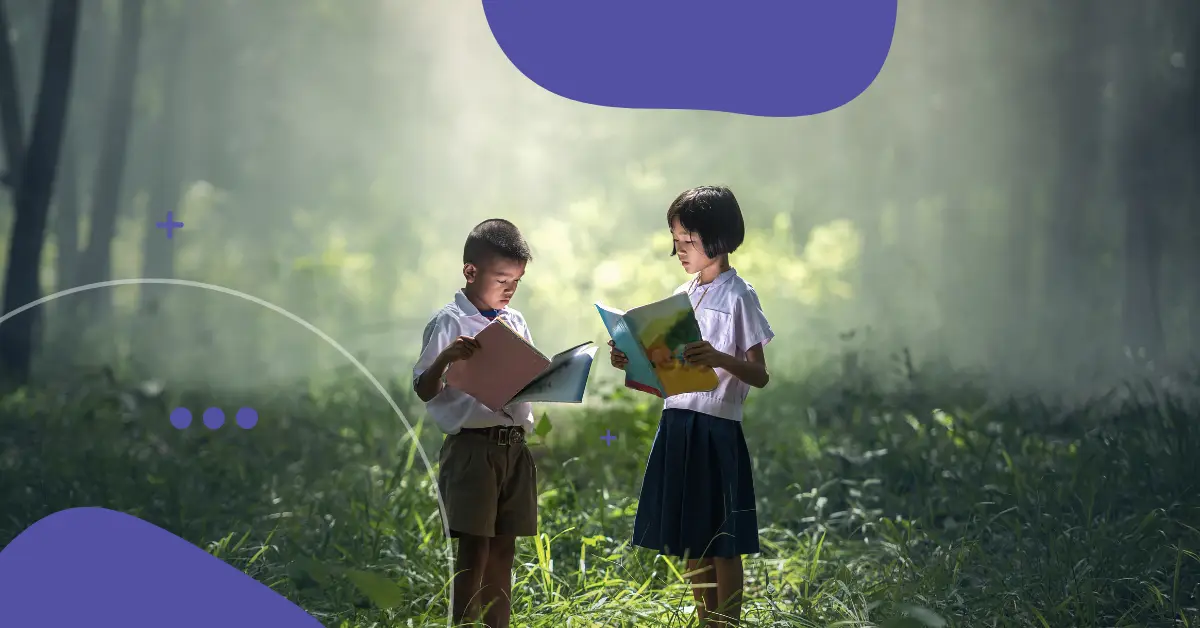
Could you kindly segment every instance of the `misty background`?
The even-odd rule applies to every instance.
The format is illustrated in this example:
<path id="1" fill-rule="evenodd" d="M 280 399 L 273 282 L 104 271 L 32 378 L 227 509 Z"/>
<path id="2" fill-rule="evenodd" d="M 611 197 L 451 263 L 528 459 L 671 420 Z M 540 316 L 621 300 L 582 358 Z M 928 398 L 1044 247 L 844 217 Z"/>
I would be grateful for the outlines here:
<path id="1" fill-rule="evenodd" d="M 331 628 L 445 625 L 451 545 L 442 530 L 429 455 L 440 445 L 409 380 L 425 322 L 462 286 L 461 247 L 472 225 L 492 216 L 514 220 L 535 253 L 515 300 L 545 353 L 607 337 L 593 303 L 629 308 L 664 297 L 687 279 L 671 256 L 665 209 L 684 188 L 725 183 L 739 196 L 749 231 L 732 264 L 756 289 L 777 336 L 767 351 L 772 385 L 749 395 L 745 425 L 764 553 L 746 560 L 746 619 L 755 626 L 1035 626 L 1196 625 L 1200 621 L 1198 352 L 1200 341 L 1200 4 L 1194 0 L 901 0 L 892 50 L 876 81 L 852 103 L 818 116 L 779 120 L 710 112 L 624 110 L 577 103 L 547 92 L 519 74 L 493 40 L 479 2 L 375 0 L 0 0 L 0 273 L 5 313 L 61 291 L 115 279 L 172 278 L 222 286 L 283 307 L 332 336 L 383 381 L 406 422 L 341 353 L 286 316 L 228 293 L 174 285 L 122 285 L 59 297 L 0 323 L 0 550 L 40 519 L 70 507 L 100 506 L 135 516 L 177 535 L 297 603 Z M 693 616 L 683 570 L 628 543 L 645 463 L 660 417 L 657 398 L 623 389 L 601 348 L 583 405 L 545 404 L 530 440 L 539 469 L 539 536 L 519 542 L 512 601 L 520 626 L 560 628 L 565 621 L 658 628 L 684 627 Z M 252 429 L 172 426 L 171 408 L 256 408 L 262 420 Z M 169 214 L 185 225 L 170 238 L 158 227 Z"/>
<path id="2" fill-rule="evenodd" d="M 775 374 L 795 380 L 833 363 L 844 376 L 886 378 L 905 372 L 905 363 L 988 376 L 993 392 L 1090 394 L 1119 379 L 1170 374 L 1200 347 L 1200 222 L 1196 184 L 1200 113 L 1196 3 L 1182 0 L 1019 2 L 904 0 L 890 54 L 876 81 L 855 101 L 826 114 L 796 119 L 770 119 L 709 112 L 622 110 L 576 103 L 545 91 L 522 76 L 497 47 L 478 3 L 303 0 L 4 0 L 12 80 L 17 97 L 3 107 L 10 200 L 0 205 L 2 235 L 11 248 L 5 272 L 7 312 L 46 294 L 110 278 L 173 277 L 227 286 L 275 303 L 316 325 L 361 358 L 380 378 L 407 378 L 425 322 L 461 285 L 462 242 L 472 225 L 491 216 L 512 219 L 529 238 L 535 258 L 513 305 L 526 314 L 539 347 L 551 353 L 584 340 L 607 340 L 593 302 L 628 308 L 665 296 L 687 278 L 669 254 L 666 206 L 683 189 L 700 184 L 729 184 L 740 199 L 749 233 L 731 262 L 757 290 L 778 337 L 768 355 Z M 53 380 L 98 367 L 173 385 L 255 390 L 334 376 L 347 363 L 331 346 L 274 312 L 232 296 L 188 287 L 147 285 L 98 289 L 63 297 L 0 325 L 0 356 L 9 371 Z M 61 144 L 43 227 L 15 222 L 13 180 L 25 145 L 34 159 L 36 116 L 54 98 L 39 99 L 43 64 L 70 75 Z M 53 23 L 68 38 L 71 10 L 78 10 L 74 54 L 45 55 Z M 156 225 L 170 212 L 186 225 L 169 240 Z M 615 381 L 613 371 L 598 364 L 592 384 Z"/>

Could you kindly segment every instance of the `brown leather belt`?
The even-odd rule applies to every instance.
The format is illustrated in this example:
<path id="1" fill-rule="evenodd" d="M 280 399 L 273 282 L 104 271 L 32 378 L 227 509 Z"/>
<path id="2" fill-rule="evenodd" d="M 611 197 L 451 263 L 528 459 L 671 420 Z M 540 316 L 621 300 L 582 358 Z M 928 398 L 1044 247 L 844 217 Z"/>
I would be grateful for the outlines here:
<path id="1" fill-rule="evenodd" d="M 496 444 L 505 446 L 512 445 L 517 445 L 525 442 L 525 434 L 523 429 L 518 426 L 495 426 L 486 428 L 462 428 L 460 433 L 468 433 L 485 435 L 488 439 Z"/>

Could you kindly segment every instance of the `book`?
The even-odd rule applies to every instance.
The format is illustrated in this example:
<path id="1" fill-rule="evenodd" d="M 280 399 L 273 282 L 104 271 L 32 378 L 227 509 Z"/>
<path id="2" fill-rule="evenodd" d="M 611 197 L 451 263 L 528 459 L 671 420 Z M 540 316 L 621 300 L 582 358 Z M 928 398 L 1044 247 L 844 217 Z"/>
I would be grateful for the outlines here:
<path id="1" fill-rule="evenodd" d="M 668 298 L 623 312 L 599 303 L 595 305 L 616 347 L 629 358 L 625 370 L 627 387 L 664 398 L 683 393 L 712 391 L 719 384 L 714 368 L 687 363 L 682 357 L 685 345 L 703 340 L 689 296 L 685 293 L 678 293 Z"/>
<path id="2" fill-rule="evenodd" d="M 480 345 L 469 358 L 455 363 L 446 371 L 446 383 L 476 399 L 486 407 L 495 412 L 512 403 L 525 402 L 582 403 L 596 348 L 594 342 L 588 341 L 565 350 L 551 357 L 545 355 L 499 318 L 490 323 L 474 337 Z"/>

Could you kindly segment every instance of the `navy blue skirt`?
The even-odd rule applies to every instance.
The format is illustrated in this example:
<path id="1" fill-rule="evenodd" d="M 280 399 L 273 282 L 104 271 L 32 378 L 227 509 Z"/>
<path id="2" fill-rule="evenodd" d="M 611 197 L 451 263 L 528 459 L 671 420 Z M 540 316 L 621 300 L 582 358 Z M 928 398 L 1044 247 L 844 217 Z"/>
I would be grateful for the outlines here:
<path id="1" fill-rule="evenodd" d="M 760 552 L 751 462 L 740 422 L 725 419 L 699 412 L 671 408 L 663 411 L 647 464 L 634 524 L 633 544 L 658 551 L 665 555 L 691 558 L 730 557 Z"/>

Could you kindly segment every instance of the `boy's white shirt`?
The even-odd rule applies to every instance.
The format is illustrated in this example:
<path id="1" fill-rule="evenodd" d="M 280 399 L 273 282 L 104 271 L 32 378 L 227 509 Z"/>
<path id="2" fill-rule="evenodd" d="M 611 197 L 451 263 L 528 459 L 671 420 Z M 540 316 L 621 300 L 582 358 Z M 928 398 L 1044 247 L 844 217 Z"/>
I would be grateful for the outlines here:
<path id="1" fill-rule="evenodd" d="M 694 308 L 699 304 L 696 314 L 702 337 L 717 350 L 744 361 L 748 349 L 758 344 L 766 345 L 774 336 L 754 289 L 732 269 L 723 272 L 710 284 L 693 286 L 694 280 L 690 280 L 675 290 L 675 294 L 691 290 L 690 299 Z M 692 410 L 735 421 L 742 421 L 742 409 L 750 387 L 723 369 L 716 369 L 718 384 L 714 390 L 707 392 L 685 393 L 669 397 L 664 400 L 664 409 L 672 408 Z"/>
<path id="2" fill-rule="evenodd" d="M 427 410 L 440 429 L 447 434 L 456 434 L 463 428 L 480 428 L 517 425 L 523 427 L 526 433 L 532 433 L 534 420 L 531 403 L 513 403 L 498 412 L 493 412 L 469 395 L 444 384 L 442 390 L 426 404 Z M 452 301 L 431 318 L 423 333 L 422 352 L 413 370 L 413 384 L 415 389 L 417 380 L 432 364 L 439 354 L 459 336 L 474 336 L 491 322 L 469 300 L 460 289 Z M 506 306 L 497 316 L 532 344 L 533 340 L 521 312 Z"/>

